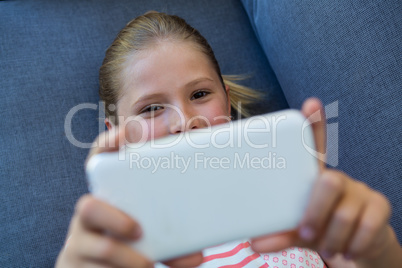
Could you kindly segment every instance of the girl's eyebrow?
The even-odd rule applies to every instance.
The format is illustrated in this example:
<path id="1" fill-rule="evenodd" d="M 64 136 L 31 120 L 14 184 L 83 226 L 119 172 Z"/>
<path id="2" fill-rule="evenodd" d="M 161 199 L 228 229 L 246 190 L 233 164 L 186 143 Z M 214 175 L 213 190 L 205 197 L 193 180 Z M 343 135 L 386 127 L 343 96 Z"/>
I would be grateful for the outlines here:
<path id="1" fill-rule="evenodd" d="M 146 94 L 140 97 L 132 106 L 138 105 L 137 104 L 147 100 L 150 99 L 161 97 L 162 97 L 166 94 L 162 93 L 155 93 L 151 94 Z M 201 77 L 191 81 L 184 85 L 185 88 L 190 87 L 202 82 L 207 81 L 213 82 L 214 80 L 210 79 L 212 78 L 205 77 Z"/>
<path id="2" fill-rule="evenodd" d="M 205 81 L 211 81 L 211 82 L 215 81 L 210 78 L 206 77 L 201 77 L 196 79 L 195 79 L 189 82 L 184 86 L 187 87 L 193 86 L 197 84 Z"/>
<path id="3" fill-rule="evenodd" d="M 132 107 L 134 107 L 140 103 L 145 101 L 149 99 L 159 98 L 164 96 L 166 94 L 162 93 L 156 93 L 152 94 L 148 94 L 141 96 L 138 100 L 133 103 Z"/>

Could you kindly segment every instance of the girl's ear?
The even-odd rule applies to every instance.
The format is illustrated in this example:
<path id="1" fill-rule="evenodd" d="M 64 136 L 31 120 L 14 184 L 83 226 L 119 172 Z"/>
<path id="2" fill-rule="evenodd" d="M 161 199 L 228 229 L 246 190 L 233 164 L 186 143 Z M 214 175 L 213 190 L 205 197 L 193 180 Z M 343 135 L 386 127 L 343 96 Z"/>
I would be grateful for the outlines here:
<path id="1" fill-rule="evenodd" d="M 227 99 L 228 114 L 231 115 L 231 108 L 230 97 L 229 90 L 230 92 L 230 87 L 227 85 L 225 85 L 225 87 Z"/>
<path id="2" fill-rule="evenodd" d="M 109 131 L 114 127 L 112 122 L 107 118 L 106 117 L 105 121 L 104 121 L 107 127 L 107 128 Z"/>

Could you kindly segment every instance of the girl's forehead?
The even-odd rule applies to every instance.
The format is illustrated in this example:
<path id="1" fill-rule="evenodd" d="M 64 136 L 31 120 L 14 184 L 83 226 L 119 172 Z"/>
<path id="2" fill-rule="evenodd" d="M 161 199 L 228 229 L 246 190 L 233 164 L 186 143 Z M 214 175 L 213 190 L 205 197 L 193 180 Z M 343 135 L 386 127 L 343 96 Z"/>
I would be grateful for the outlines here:
<path id="1" fill-rule="evenodd" d="M 214 70 L 212 64 L 205 54 L 201 52 L 193 45 L 186 42 L 162 42 L 143 51 L 130 55 L 124 64 L 121 79 L 123 84 L 122 87 L 123 91 L 136 89 L 153 90 L 160 88 L 172 88 L 179 87 L 193 80 L 203 77 L 213 80 L 220 79 Z"/>

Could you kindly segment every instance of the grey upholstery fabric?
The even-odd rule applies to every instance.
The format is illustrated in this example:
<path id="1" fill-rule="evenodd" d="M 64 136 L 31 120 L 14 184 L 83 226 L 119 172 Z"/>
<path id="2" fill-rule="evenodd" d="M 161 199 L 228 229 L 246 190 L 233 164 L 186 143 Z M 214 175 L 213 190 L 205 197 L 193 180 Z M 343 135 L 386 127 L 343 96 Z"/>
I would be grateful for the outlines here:
<path id="1" fill-rule="evenodd" d="M 242 0 L 266 55 L 279 81 L 290 107 L 299 108 L 306 97 L 316 96 L 323 100 L 324 104 L 331 107 L 329 123 L 334 127 L 330 132 L 328 143 L 331 153 L 338 153 L 338 163 L 334 162 L 337 167 L 353 177 L 364 182 L 383 193 L 391 200 L 393 211 L 391 222 L 401 242 L 402 240 L 402 126 L 402 6 L 399 0 L 383 1 L 379 0 L 365 1 L 315 1 L 311 0 L 299 1 L 295 0 L 287 1 L 276 0 L 264 1 Z"/>
<path id="2" fill-rule="evenodd" d="M 0 131 L 0 142 L 2 149 L 0 156 L 0 227 L 0 267 L 51 267 L 64 241 L 76 200 L 87 191 L 83 165 L 88 149 L 76 147 L 68 141 L 64 126 L 66 117 L 73 107 L 80 104 L 91 104 L 90 108 L 79 110 L 72 119 L 72 133 L 75 139 L 83 143 L 91 143 L 104 126 L 103 122 L 99 122 L 98 95 L 98 73 L 105 51 L 121 28 L 131 19 L 149 10 L 156 10 L 179 15 L 201 31 L 211 43 L 224 74 L 252 74 L 253 78 L 245 83 L 267 93 L 267 98 L 256 107 L 255 113 L 267 112 L 288 107 L 287 103 L 272 71 L 250 25 L 241 3 L 235 0 L 191 1 L 182 0 L 166 1 L 154 0 L 128 1 L 100 1 L 0 1 L 0 89 L 2 97 L 0 101 L 2 124 Z"/>

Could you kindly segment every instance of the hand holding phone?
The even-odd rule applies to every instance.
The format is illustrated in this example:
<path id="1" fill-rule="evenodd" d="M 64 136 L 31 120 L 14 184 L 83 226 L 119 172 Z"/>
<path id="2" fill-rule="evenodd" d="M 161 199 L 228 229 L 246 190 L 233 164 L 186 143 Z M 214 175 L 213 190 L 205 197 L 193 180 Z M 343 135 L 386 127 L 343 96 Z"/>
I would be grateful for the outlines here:
<path id="1" fill-rule="evenodd" d="M 240 120 L 207 128 L 182 133 L 140 144 L 132 144 L 125 146 L 123 150 L 115 153 L 102 153 L 91 158 L 87 166 L 89 188 L 94 196 L 115 206 L 134 218 L 140 223 L 144 232 L 141 240 L 131 244 L 135 249 L 154 261 L 160 261 L 180 256 L 225 242 L 294 229 L 299 222 L 306 206 L 310 192 L 318 173 L 317 159 L 314 154 L 314 143 L 312 131 L 307 120 L 298 111 L 288 110 Z"/>

